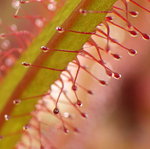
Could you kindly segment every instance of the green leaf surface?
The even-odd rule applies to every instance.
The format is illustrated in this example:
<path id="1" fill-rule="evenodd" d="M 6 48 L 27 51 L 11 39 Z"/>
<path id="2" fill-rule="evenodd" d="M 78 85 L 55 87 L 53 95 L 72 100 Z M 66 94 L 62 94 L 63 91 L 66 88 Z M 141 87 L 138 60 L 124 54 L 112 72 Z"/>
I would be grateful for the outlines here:
<path id="1" fill-rule="evenodd" d="M 33 110 L 38 98 L 30 100 L 24 101 L 17 106 L 13 105 L 13 100 L 17 98 L 29 97 L 39 95 L 44 93 L 48 90 L 50 86 L 55 80 L 59 78 L 60 72 L 42 69 L 32 68 L 26 68 L 21 65 L 21 62 L 25 61 L 34 64 L 55 68 L 64 69 L 70 61 L 71 61 L 75 58 L 76 54 L 72 53 L 52 52 L 43 53 L 39 50 L 41 46 L 46 45 L 50 48 L 64 49 L 73 50 L 77 50 L 81 49 L 83 45 L 88 39 L 90 35 L 75 34 L 70 32 L 59 33 L 54 29 L 58 26 L 62 26 L 66 29 L 72 29 L 72 30 L 89 32 L 94 31 L 96 26 L 103 21 L 106 14 L 94 13 L 85 15 L 80 14 L 79 11 L 80 8 L 91 10 L 109 10 L 113 4 L 117 0 L 67 0 L 63 7 L 51 21 L 47 25 L 39 35 L 22 55 L 15 65 L 5 78 L 0 86 L 0 113 L 1 111 L 0 120 L 0 135 L 5 135 L 20 131 L 24 125 L 29 121 L 30 117 L 26 116 L 23 116 L 19 118 L 13 118 L 13 116 L 28 113 Z M 14 147 L 19 138 L 21 134 L 17 134 L 8 137 L 4 137 L 0 142 L 0 148 L 5 149 L 10 149 Z M 4 121 L 4 113 L 12 116 L 9 121 Z"/>

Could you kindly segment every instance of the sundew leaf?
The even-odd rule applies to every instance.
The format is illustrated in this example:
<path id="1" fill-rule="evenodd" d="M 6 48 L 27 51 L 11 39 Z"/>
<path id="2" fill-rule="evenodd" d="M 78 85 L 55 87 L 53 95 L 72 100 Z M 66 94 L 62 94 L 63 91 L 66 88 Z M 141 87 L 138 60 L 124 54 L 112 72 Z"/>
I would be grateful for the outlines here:
<path id="1" fill-rule="evenodd" d="M 24 97 L 30 97 L 42 94 L 46 92 L 54 81 L 59 78 L 60 72 L 42 69 L 32 68 L 25 68 L 20 64 L 25 61 L 30 63 L 49 67 L 59 69 L 64 69 L 70 61 L 71 61 L 75 58 L 76 54 L 72 53 L 52 52 L 42 53 L 40 49 L 41 46 L 45 45 L 50 48 L 63 49 L 73 50 L 77 50 L 81 49 L 83 45 L 88 39 L 91 35 L 85 35 L 68 32 L 61 33 L 61 34 L 56 31 L 56 26 L 61 26 L 67 29 L 73 29 L 71 30 L 90 32 L 94 31 L 96 27 L 99 23 L 103 21 L 106 14 L 102 13 L 92 14 L 83 15 L 79 13 L 79 9 L 98 10 L 110 10 L 113 4 L 117 0 L 67 0 L 63 7 L 51 21 L 47 25 L 39 35 L 40 36 L 36 37 L 32 43 L 22 55 L 0 85 L 0 113 L 1 111 L 0 120 L 0 135 L 5 137 L 0 141 L 0 148 L 5 148 L 9 149 L 13 148 L 16 143 L 19 139 L 22 133 L 18 134 L 10 135 L 6 138 L 5 135 L 15 133 L 21 130 L 24 125 L 28 122 L 31 117 L 27 116 L 23 116 L 19 118 L 12 118 L 16 115 L 21 115 L 33 111 L 38 98 L 22 102 L 17 106 L 13 105 L 13 100 Z M 4 119 L 5 114 L 10 115 L 10 120 L 6 121 Z"/>

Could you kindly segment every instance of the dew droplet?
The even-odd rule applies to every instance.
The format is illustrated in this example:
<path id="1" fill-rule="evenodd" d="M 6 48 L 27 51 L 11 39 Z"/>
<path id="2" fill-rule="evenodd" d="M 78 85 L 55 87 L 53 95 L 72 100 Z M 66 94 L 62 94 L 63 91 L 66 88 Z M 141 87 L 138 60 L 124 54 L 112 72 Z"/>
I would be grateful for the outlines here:
<path id="1" fill-rule="evenodd" d="M 48 52 L 49 49 L 45 46 L 41 46 L 41 50 L 44 52 Z"/>
<path id="2" fill-rule="evenodd" d="M 59 112 L 59 110 L 56 106 L 53 110 L 54 115 L 55 114 L 58 114 Z"/>
<path id="3" fill-rule="evenodd" d="M 113 59 L 120 60 L 121 58 L 121 56 L 120 55 L 111 53 L 111 55 L 115 58 Z"/>
<path id="4" fill-rule="evenodd" d="M 87 13 L 87 10 L 80 9 L 79 12 L 84 15 L 88 14 Z"/>
<path id="5" fill-rule="evenodd" d="M 22 65 L 26 67 L 29 67 L 30 65 L 30 64 L 26 62 L 22 62 Z"/>
<path id="6" fill-rule="evenodd" d="M 13 65 L 15 61 L 15 58 L 10 56 L 11 57 L 6 58 L 4 64 L 9 67 Z"/>
<path id="7" fill-rule="evenodd" d="M 93 92 L 91 90 L 87 90 L 87 93 L 91 95 L 93 95 Z"/>
<path id="8" fill-rule="evenodd" d="M 76 104 L 81 107 L 82 106 L 82 102 L 79 100 L 77 100 Z"/>
<path id="9" fill-rule="evenodd" d="M 4 118 L 7 122 L 10 118 L 10 116 L 6 114 L 5 113 Z"/>
<path id="10" fill-rule="evenodd" d="M 129 31 L 130 35 L 133 37 L 137 37 L 137 35 L 138 35 L 136 31 L 132 30 L 133 31 Z"/>
<path id="11" fill-rule="evenodd" d="M 75 85 L 73 85 L 72 88 L 73 91 L 77 91 L 77 86 Z"/>
<path id="12" fill-rule="evenodd" d="M 112 16 L 108 16 L 107 15 L 106 20 L 111 21 L 113 20 L 113 17 Z"/>
<path id="13" fill-rule="evenodd" d="M 64 133 L 68 134 L 69 132 L 69 130 L 65 127 L 63 127 L 63 129 Z"/>
<path id="14" fill-rule="evenodd" d="M 42 19 L 36 19 L 35 21 L 35 25 L 40 28 L 43 27 L 44 23 Z"/>
<path id="15" fill-rule="evenodd" d="M 16 24 L 12 24 L 10 27 L 13 32 L 17 31 L 17 25 Z"/>
<path id="16" fill-rule="evenodd" d="M 8 40 L 4 40 L 1 44 L 1 48 L 5 49 L 9 48 L 10 45 L 10 41 Z"/>
<path id="17" fill-rule="evenodd" d="M 129 55 L 134 56 L 137 54 L 137 51 L 133 49 L 128 49 L 128 51 Z"/>
<path id="18" fill-rule="evenodd" d="M 66 112 L 64 112 L 63 115 L 65 118 L 71 118 L 71 117 L 70 113 Z"/>
<path id="19" fill-rule="evenodd" d="M 18 1 L 12 1 L 12 4 L 11 4 L 14 9 L 16 9 L 20 6 L 20 2 Z"/>
<path id="20" fill-rule="evenodd" d="M 115 79 L 120 79 L 121 78 L 121 74 L 115 72 L 114 71 L 113 76 Z"/>
<path id="21" fill-rule="evenodd" d="M 79 129 L 78 129 L 74 127 L 73 130 L 74 132 L 79 133 L 80 132 Z"/>
<path id="22" fill-rule="evenodd" d="M 99 80 L 100 84 L 104 86 L 107 85 L 107 82 L 103 80 Z"/>
<path id="23" fill-rule="evenodd" d="M 47 8 L 49 9 L 47 10 L 54 11 L 56 10 L 56 6 L 54 4 L 50 3 L 51 4 L 48 4 Z"/>
<path id="24" fill-rule="evenodd" d="M 23 125 L 23 130 L 25 131 L 29 129 L 29 125 L 27 123 L 24 127 Z"/>
<path id="25" fill-rule="evenodd" d="M 63 33 L 64 31 L 64 29 L 63 28 L 58 26 L 57 28 L 56 26 L 56 30 L 60 33 Z"/>
<path id="26" fill-rule="evenodd" d="M 134 11 L 130 11 L 129 14 L 133 17 L 138 17 L 139 13 L 140 12 Z"/>
<path id="27" fill-rule="evenodd" d="M 148 34 L 144 33 L 142 33 L 142 38 L 145 40 L 149 40 L 150 38 L 150 36 Z"/>
<path id="28" fill-rule="evenodd" d="M 14 101 L 13 99 L 13 104 L 17 105 L 21 103 L 21 100 L 19 99 L 15 99 Z"/>
<path id="29" fill-rule="evenodd" d="M 82 112 L 81 115 L 83 118 L 88 118 L 88 115 L 87 114 Z"/>

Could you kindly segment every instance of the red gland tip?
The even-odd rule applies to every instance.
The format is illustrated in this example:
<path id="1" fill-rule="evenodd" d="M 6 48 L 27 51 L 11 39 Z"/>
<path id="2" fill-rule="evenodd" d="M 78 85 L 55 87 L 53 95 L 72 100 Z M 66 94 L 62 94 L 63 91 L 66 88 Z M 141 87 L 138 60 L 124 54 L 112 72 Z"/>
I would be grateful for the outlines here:
<path id="1" fill-rule="evenodd" d="M 113 17 L 111 16 L 107 16 L 106 19 L 108 21 L 112 21 L 113 19 Z"/>
<path id="2" fill-rule="evenodd" d="M 137 54 L 137 51 L 133 49 L 128 49 L 128 51 L 129 55 L 134 56 Z"/>
<path id="3" fill-rule="evenodd" d="M 129 14 L 133 17 L 138 17 L 139 13 L 140 12 L 134 11 L 129 11 Z"/>
<path id="4" fill-rule="evenodd" d="M 88 118 L 88 115 L 87 114 L 82 112 L 81 115 L 83 118 Z"/>
<path id="5" fill-rule="evenodd" d="M 21 103 L 21 100 L 19 99 L 15 99 L 14 101 L 13 99 L 13 104 L 17 105 Z"/>
<path id="6" fill-rule="evenodd" d="M 26 62 L 22 62 L 22 65 L 26 67 L 30 67 L 28 66 L 32 65 Z"/>
<path id="7" fill-rule="evenodd" d="M 79 129 L 75 128 L 73 128 L 73 130 L 74 132 L 79 133 L 80 132 Z"/>
<path id="8" fill-rule="evenodd" d="M 116 60 L 120 60 L 121 58 L 121 56 L 120 55 L 111 53 L 111 54 Z"/>
<path id="9" fill-rule="evenodd" d="M 63 129 L 64 133 L 68 134 L 69 132 L 69 131 L 65 126 Z"/>
<path id="10" fill-rule="evenodd" d="M 76 91 L 77 90 L 77 86 L 75 85 L 73 85 L 72 88 L 73 91 Z"/>
<path id="11" fill-rule="evenodd" d="M 103 86 L 107 85 L 107 82 L 103 80 L 99 80 L 99 83 L 100 81 L 101 85 L 105 85 Z"/>
<path id="12" fill-rule="evenodd" d="M 58 26 L 57 28 L 56 26 L 56 31 L 60 32 L 58 33 L 63 33 L 64 31 L 64 29 L 62 27 Z"/>
<path id="13" fill-rule="evenodd" d="M 82 14 L 86 15 L 87 14 L 87 10 L 80 9 L 79 12 Z"/>
<path id="14" fill-rule="evenodd" d="M 149 40 L 150 38 L 150 36 L 147 34 L 146 33 L 142 33 L 142 36 L 144 40 Z"/>
<path id="15" fill-rule="evenodd" d="M 113 76 L 115 79 L 120 79 L 121 78 L 121 74 L 115 72 L 114 71 Z"/>
<path id="16" fill-rule="evenodd" d="M 129 32 L 132 37 L 136 37 L 138 34 L 136 31 L 132 30 L 133 31 L 129 31 Z"/>
<path id="17" fill-rule="evenodd" d="M 56 106 L 53 111 L 54 114 L 58 114 L 59 112 L 59 110 Z"/>
<path id="18" fill-rule="evenodd" d="M 15 14 L 13 17 L 15 18 L 19 18 L 19 16 Z"/>
<path id="19" fill-rule="evenodd" d="M 10 118 L 10 116 L 6 114 L 5 113 L 4 118 L 7 122 Z"/>
<path id="20" fill-rule="evenodd" d="M 93 92 L 91 90 L 87 90 L 87 93 L 91 95 L 93 95 Z"/>
<path id="21" fill-rule="evenodd" d="M 77 100 L 76 104 L 81 107 L 82 106 L 82 102 L 79 100 Z"/>
<path id="22" fill-rule="evenodd" d="M 29 129 L 29 125 L 27 124 L 23 126 L 23 130 L 25 131 Z"/>
<path id="23" fill-rule="evenodd" d="M 49 49 L 45 46 L 41 46 L 41 50 L 44 52 L 47 52 Z"/>

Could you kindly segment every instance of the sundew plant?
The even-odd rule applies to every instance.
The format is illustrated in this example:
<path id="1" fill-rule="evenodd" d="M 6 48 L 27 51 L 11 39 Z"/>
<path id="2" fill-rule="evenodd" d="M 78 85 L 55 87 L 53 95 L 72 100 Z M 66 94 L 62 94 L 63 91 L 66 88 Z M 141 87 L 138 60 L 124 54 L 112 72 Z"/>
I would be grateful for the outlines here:
<path id="1" fill-rule="evenodd" d="M 6 1 L 2 0 L 0 3 L 1 12 L 0 29 L 0 149 L 7 149 L 77 149 L 75 148 L 84 149 L 112 149 L 117 148 L 124 149 L 148 149 L 150 146 L 148 139 L 150 137 L 149 117 L 150 112 L 149 99 L 150 95 L 148 90 L 150 81 L 148 63 L 149 48 L 150 4 L 150 0 L 43 0 L 10 0 Z"/>

